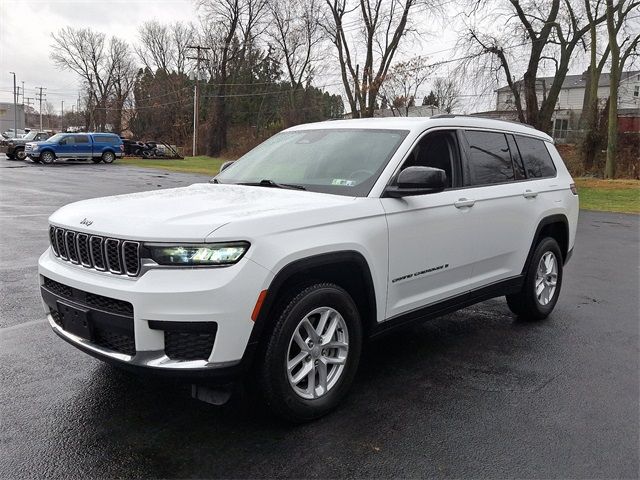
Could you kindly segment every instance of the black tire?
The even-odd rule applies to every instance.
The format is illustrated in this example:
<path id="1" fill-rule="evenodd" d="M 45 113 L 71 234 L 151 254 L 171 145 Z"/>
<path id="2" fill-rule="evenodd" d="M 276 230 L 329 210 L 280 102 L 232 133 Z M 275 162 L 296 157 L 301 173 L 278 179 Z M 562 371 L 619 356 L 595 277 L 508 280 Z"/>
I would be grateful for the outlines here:
<path id="1" fill-rule="evenodd" d="M 96 164 L 100 163 L 102 162 L 102 158 L 92 158 L 92 162 Z"/>
<path id="2" fill-rule="evenodd" d="M 55 156 L 53 152 L 49 151 L 46 151 L 42 152 L 39 158 L 41 163 L 47 165 L 54 163 L 56 157 Z"/>
<path id="3" fill-rule="evenodd" d="M 114 162 L 116 158 L 115 154 L 113 152 L 109 151 L 105 151 L 102 155 L 101 160 L 106 164 L 110 164 Z"/>
<path id="4" fill-rule="evenodd" d="M 27 156 L 24 149 L 25 148 L 15 149 L 15 158 L 22 161 L 26 159 L 27 157 Z"/>
<path id="5" fill-rule="evenodd" d="M 288 421 L 295 423 L 301 423 L 313 420 L 328 413 L 337 406 L 347 393 L 352 383 L 357 370 L 362 346 L 362 327 L 359 312 L 353 300 L 347 292 L 339 286 L 328 283 L 316 283 L 302 289 L 296 294 L 289 297 L 275 313 L 279 318 L 266 342 L 263 358 L 257 371 L 260 388 L 267 405 L 275 414 Z M 344 321 L 348 337 L 348 348 L 343 369 L 336 382 L 317 398 L 307 399 L 298 394 L 290 383 L 286 366 L 290 347 L 294 333 L 299 327 L 301 322 L 308 314 L 321 307 L 328 307 L 338 312 Z M 313 375 L 315 381 L 315 367 Z"/>
<path id="6" fill-rule="evenodd" d="M 511 311 L 520 318 L 531 321 L 540 320 L 547 318 L 554 308 L 558 300 L 561 288 L 563 275 L 563 257 L 559 246 L 556 240 L 550 237 L 545 237 L 540 241 L 536 247 L 526 270 L 525 278 L 522 290 L 518 293 L 506 296 L 507 303 Z M 539 268 L 542 258 L 548 254 L 552 254 L 557 270 L 555 288 L 551 296 L 548 300 L 544 298 L 540 299 L 536 293 L 536 286 Z M 547 280 L 552 277 L 541 274 L 543 284 L 546 285 Z"/>

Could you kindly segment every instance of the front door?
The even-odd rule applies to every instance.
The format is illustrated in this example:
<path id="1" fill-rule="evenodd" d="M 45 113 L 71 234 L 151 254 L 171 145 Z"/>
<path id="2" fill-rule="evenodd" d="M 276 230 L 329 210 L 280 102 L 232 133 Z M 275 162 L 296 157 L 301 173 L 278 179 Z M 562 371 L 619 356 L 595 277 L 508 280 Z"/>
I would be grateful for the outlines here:
<path id="1" fill-rule="evenodd" d="M 73 135 L 67 135 L 60 140 L 56 149 L 56 157 L 61 158 L 75 158 L 75 140 Z"/>
<path id="2" fill-rule="evenodd" d="M 457 132 L 450 130 L 441 130 L 426 134 L 416 145 L 402 165 L 401 169 L 410 166 L 429 166 L 445 170 L 448 180 L 448 187 L 443 192 L 399 198 L 382 198 L 381 202 L 386 213 L 389 233 L 389 269 L 386 319 L 388 319 L 464 292 L 468 289 L 475 253 L 475 240 L 472 234 L 472 209 L 459 199 L 465 195 L 457 187 L 461 185 L 460 170 L 460 152 Z"/>

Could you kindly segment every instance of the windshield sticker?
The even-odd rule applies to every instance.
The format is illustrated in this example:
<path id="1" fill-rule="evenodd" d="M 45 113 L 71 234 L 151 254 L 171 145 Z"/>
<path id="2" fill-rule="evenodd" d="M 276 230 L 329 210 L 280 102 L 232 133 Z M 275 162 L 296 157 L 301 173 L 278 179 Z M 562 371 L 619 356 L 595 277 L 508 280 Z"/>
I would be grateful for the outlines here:
<path id="1" fill-rule="evenodd" d="M 343 186 L 353 186 L 355 185 L 355 181 L 351 180 L 341 179 L 333 179 L 331 183 L 332 185 Z"/>

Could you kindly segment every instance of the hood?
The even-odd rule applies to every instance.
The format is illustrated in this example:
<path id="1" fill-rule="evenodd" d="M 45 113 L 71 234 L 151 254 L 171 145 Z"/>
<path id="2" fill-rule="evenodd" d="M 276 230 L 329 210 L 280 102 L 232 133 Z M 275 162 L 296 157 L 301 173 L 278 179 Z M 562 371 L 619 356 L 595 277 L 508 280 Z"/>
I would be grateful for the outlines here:
<path id="1" fill-rule="evenodd" d="M 49 219 L 52 224 L 87 233 L 141 241 L 167 241 L 200 242 L 220 227 L 237 219 L 247 220 L 343 205 L 353 201 L 353 197 L 349 197 L 296 190 L 286 190 L 276 188 L 213 184 L 197 184 L 187 187 L 160 190 L 99 198 L 72 203 L 56 211 Z"/>

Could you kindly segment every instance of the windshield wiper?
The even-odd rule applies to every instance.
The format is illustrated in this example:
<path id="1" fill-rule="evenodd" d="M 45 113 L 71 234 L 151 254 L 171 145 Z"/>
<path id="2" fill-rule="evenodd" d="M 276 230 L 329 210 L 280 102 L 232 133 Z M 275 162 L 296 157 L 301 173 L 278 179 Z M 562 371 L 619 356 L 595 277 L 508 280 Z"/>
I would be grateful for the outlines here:
<path id="1" fill-rule="evenodd" d="M 260 186 L 276 188 L 287 189 L 302 190 L 306 190 L 306 188 L 300 185 L 281 183 L 274 182 L 273 180 L 268 179 L 264 179 L 259 182 L 247 182 L 239 183 L 240 185 L 255 186 Z"/>

